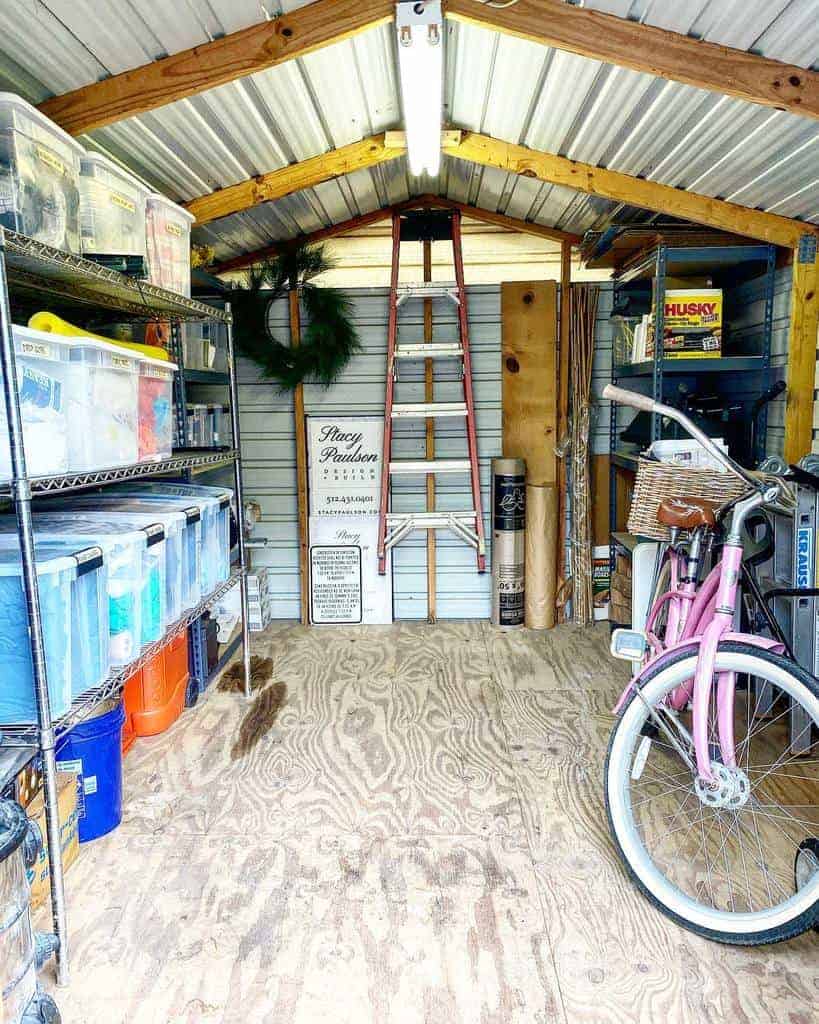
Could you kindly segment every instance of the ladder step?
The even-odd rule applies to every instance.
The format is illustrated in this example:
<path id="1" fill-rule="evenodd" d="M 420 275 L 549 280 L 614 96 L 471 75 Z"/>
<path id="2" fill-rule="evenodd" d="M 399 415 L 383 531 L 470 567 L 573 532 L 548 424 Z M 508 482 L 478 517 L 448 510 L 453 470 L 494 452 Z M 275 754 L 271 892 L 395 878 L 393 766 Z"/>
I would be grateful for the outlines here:
<path id="1" fill-rule="evenodd" d="M 449 403 L 442 402 L 420 403 L 394 404 L 392 408 L 392 418 L 422 418 L 445 417 L 465 417 L 467 413 L 466 403 L 453 402 Z"/>
<path id="2" fill-rule="evenodd" d="M 449 526 L 452 520 L 466 524 L 474 524 L 476 520 L 476 514 L 474 510 L 464 510 L 466 511 L 443 512 L 386 513 L 387 524 L 391 527 L 399 526 L 404 523 L 411 523 L 418 529 L 437 529 Z"/>
<path id="3" fill-rule="evenodd" d="M 394 475 L 440 473 L 447 473 L 470 472 L 471 466 L 469 459 L 431 459 L 429 460 L 403 460 L 391 461 L 389 465 L 390 473 Z"/>
<path id="4" fill-rule="evenodd" d="M 409 299 L 416 298 L 426 299 L 444 297 L 450 298 L 455 304 L 459 304 L 458 286 L 454 283 L 419 282 L 410 284 L 399 285 L 396 290 L 396 305 L 399 306 Z"/>
<path id="5" fill-rule="evenodd" d="M 448 358 L 459 358 L 463 356 L 463 347 L 457 343 L 413 343 L 411 344 L 402 344 L 397 346 L 394 354 L 396 359 Z"/>

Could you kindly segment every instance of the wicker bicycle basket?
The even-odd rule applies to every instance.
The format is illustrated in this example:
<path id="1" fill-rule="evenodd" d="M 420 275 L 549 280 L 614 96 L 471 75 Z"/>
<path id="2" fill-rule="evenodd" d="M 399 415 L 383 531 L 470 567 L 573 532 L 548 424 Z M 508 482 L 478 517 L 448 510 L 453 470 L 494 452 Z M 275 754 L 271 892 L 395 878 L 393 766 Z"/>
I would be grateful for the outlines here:
<path id="1" fill-rule="evenodd" d="M 699 498 L 724 504 L 741 496 L 750 489 L 733 474 L 709 469 L 682 467 L 676 464 L 645 458 L 639 458 L 633 495 L 627 526 L 629 533 L 660 541 L 669 541 L 669 529 L 657 522 L 657 513 L 661 501 L 667 498 Z"/>

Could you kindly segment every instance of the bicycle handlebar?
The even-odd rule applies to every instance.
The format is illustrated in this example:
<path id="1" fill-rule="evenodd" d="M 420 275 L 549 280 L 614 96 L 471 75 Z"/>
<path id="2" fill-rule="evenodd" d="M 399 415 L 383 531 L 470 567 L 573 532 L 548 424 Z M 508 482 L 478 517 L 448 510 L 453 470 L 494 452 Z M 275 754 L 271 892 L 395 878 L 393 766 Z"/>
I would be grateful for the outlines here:
<path id="1" fill-rule="evenodd" d="M 676 408 L 657 402 L 649 396 L 618 387 L 608 383 L 603 389 L 602 396 L 614 402 L 671 419 L 677 423 L 694 439 L 706 449 L 710 455 L 746 484 L 757 491 L 763 491 L 766 486 L 764 481 L 752 475 L 732 459 L 683 413 Z"/>

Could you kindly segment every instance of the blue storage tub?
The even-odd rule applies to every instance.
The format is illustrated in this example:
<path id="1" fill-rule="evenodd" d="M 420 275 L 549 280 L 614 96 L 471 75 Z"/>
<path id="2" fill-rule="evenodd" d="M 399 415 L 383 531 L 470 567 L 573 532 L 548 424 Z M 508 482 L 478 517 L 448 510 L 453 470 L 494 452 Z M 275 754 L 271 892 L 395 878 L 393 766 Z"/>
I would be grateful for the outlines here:
<path id="1" fill-rule="evenodd" d="M 184 612 L 196 606 L 201 599 L 201 549 L 202 525 L 199 507 L 188 502 L 180 501 L 174 506 L 172 502 L 163 503 L 144 498 L 137 498 L 105 491 L 93 494 L 84 494 L 49 505 L 56 504 L 84 515 L 94 511 L 108 514 L 146 517 L 146 521 L 163 523 L 169 543 L 168 562 L 178 557 L 180 569 L 173 564 L 169 570 L 169 575 L 179 573 L 181 578 L 181 594 L 179 614 L 173 616 L 173 622 Z M 179 539 L 178 546 L 173 544 L 170 539 L 172 535 Z"/>
<path id="2" fill-rule="evenodd" d="M 168 499 L 200 507 L 202 522 L 202 570 L 201 587 L 203 595 L 210 593 L 222 582 L 226 581 L 230 574 L 230 509 L 234 491 L 227 488 L 191 484 L 180 482 L 160 480 L 156 481 L 136 481 L 117 484 L 111 490 L 137 497 L 160 501 Z"/>
<path id="3" fill-rule="evenodd" d="M 84 843 L 107 834 L 120 824 L 122 817 L 122 729 L 126 715 L 121 701 L 114 708 L 77 725 L 58 741 L 56 751 L 58 769 L 79 774 L 83 797 L 78 829 L 80 842 Z"/>
<path id="4" fill-rule="evenodd" d="M 33 723 L 37 720 L 27 609 L 22 579 L 22 568 L 19 549 L 0 549 L 0 662 L 3 668 L 3 682 L 0 686 L 0 724 Z M 68 711 L 72 699 L 72 621 L 71 617 L 72 585 L 77 575 L 77 562 L 69 557 L 54 557 L 37 562 L 37 572 L 49 697 L 52 716 L 59 717 Z"/>
<path id="5" fill-rule="evenodd" d="M 126 664 L 136 657 L 143 642 L 142 619 L 144 565 L 148 536 L 145 530 L 128 530 L 109 517 L 107 521 L 78 521 L 76 514 L 56 511 L 45 513 L 34 512 L 33 520 L 35 536 L 39 542 L 67 541 L 82 546 L 97 545 L 102 548 L 107 570 L 110 664 L 117 666 Z M 7 533 L 17 531 L 13 516 L 0 517 L 0 531 Z"/>

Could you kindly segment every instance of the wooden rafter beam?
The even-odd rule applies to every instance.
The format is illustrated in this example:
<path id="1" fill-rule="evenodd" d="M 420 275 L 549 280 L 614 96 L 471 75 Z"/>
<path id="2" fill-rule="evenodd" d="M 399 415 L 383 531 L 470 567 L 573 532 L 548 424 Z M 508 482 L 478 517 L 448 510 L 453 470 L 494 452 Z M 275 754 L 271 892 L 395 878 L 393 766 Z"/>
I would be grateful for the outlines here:
<path id="1" fill-rule="evenodd" d="M 808 117 L 819 118 L 819 73 L 743 51 L 703 41 L 681 34 L 556 0 L 521 0 L 502 8 L 471 0 L 446 0 L 447 18 L 472 24 L 586 57 Z"/>
<path id="2" fill-rule="evenodd" d="M 278 199 L 298 191 L 312 187 L 358 170 L 371 167 L 402 156 L 407 150 L 394 144 L 386 147 L 383 133 L 317 156 L 235 184 L 191 200 L 185 206 L 196 218 L 196 223 L 201 224 L 251 208 L 261 203 Z"/>
<path id="3" fill-rule="evenodd" d="M 279 242 L 223 261 L 214 268 L 214 273 L 224 273 L 244 268 L 277 255 L 286 244 L 302 243 L 313 244 L 358 230 L 388 218 L 396 211 L 430 207 L 460 210 L 463 215 L 472 219 L 569 245 L 578 245 L 581 240 L 579 236 L 531 222 L 488 211 L 432 194 L 424 194 L 405 201 L 378 209 L 317 230 L 284 243 Z"/>
<path id="4" fill-rule="evenodd" d="M 553 154 L 502 141 L 477 133 L 463 132 L 460 143 L 443 149 L 447 155 L 594 195 L 771 243 L 792 248 L 797 246 L 802 235 L 819 233 L 819 228 L 804 223 L 607 169 L 575 161 Z"/>
<path id="5" fill-rule="evenodd" d="M 306 6 L 278 17 L 50 99 L 41 104 L 40 109 L 70 133 L 76 135 L 149 111 L 170 103 L 297 58 L 370 29 L 394 19 L 394 3 L 389 0 L 316 0 Z"/>

